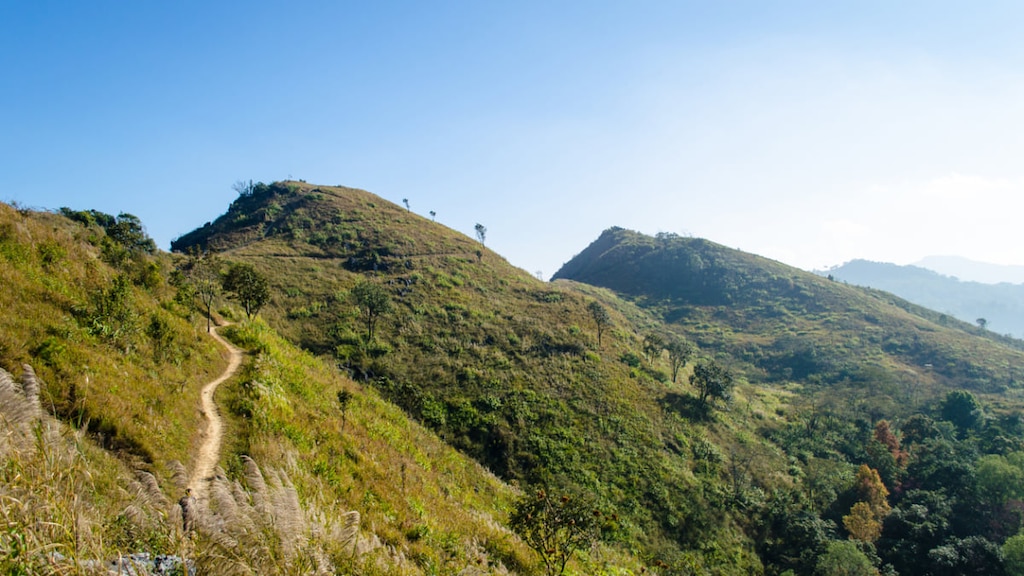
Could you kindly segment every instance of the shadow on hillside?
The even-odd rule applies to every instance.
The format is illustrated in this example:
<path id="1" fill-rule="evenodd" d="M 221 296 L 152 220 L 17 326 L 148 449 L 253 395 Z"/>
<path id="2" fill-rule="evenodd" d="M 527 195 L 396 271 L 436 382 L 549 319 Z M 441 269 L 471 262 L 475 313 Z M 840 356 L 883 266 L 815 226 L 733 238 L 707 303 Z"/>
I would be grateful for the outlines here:
<path id="1" fill-rule="evenodd" d="M 711 420 L 711 412 L 706 404 L 701 404 L 698 398 L 692 395 L 670 392 L 660 399 L 659 402 L 663 408 L 677 413 L 687 419 L 695 421 L 706 421 Z"/>

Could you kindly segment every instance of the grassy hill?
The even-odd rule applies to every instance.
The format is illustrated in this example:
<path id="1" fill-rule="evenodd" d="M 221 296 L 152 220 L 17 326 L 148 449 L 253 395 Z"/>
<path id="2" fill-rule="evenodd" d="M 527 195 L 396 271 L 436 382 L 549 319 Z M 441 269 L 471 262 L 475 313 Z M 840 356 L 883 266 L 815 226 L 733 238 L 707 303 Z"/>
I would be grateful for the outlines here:
<path id="1" fill-rule="evenodd" d="M 681 330 L 705 348 L 725 354 L 753 382 L 792 382 L 820 386 L 843 386 L 863 389 L 874 401 L 888 404 L 885 411 L 890 417 L 900 415 L 899 406 L 912 410 L 954 388 L 1016 397 L 1022 382 L 1020 341 L 999 336 L 881 291 L 848 286 L 758 256 L 730 249 L 706 240 L 668 235 L 653 237 L 614 227 L 606 232 L 553 276 L 610 288 Z"/>
<path id="2" fill-rule="evenodd" d="M 363 191 L 291 182 L 264 186 L 239 199 L 216 221 L 175 241 L 176 251 L 196 246 L 217 247 L 225 260 L 250 262 L 269 278 L 273 296 L 261 315 L 285 337 L 345 368 L 502 478 L 522 484 L 583 489 L 624 517 L 622 538 L 668 564 L 713 565 L 743 571 L 758 563 L 749 540 L 741 532 L 742 516 L 710 502 L 721 488 L 717 476 L 695 474 L 703 465 L 691 459 L 692 446 L 730 446 L 738 441 L 729 423 L 691 421 L 667 399 L 689 396 L 684 377 L 675 384 L 668 379 L 668 361 L 661 355 L 645 358 L 642 332 L 660 322 L 607 292 L 541 282 L 469 238 Z M 350 290 L 367 279 L 385 288 L 394 305 L 371 343 L 365 343 L 364 323 Z M 613 326 L 599 346 L 588 305 L 597 300 L 611 311 Z M 765 450 L 764 481 L 778 482 L 769 462 L 782 457 L 753 438 L 751 450 Z M 777 401 L 758 392 L 750 397 L 753 406 Z M 708 541 L 720 542 L 721 548 L 701 550 Z"/>
<path id="3" fill-rule="evenodd" d="M 88 227 L 56 214 L 22 211 L 0 203 L 0 329 L 0 367 L 19 375 L 23 364 L 31 364 L 45 384 L 41 395 L 50 412 L 89 431 L 100 444 L 138 467 L 157 472 L 161 461 L 177 460 L 186 463 L 200 419 L 193 406 L 198 385 L 222 369 L 221 352 L 190 319 L 192 311 L 174 300 L 175 290 L 167 281 L 173 266 L 169 255 L 129 249 L 112 239 L 94 219 Z"/>
<path id="4" fill-rule="evenodd" d="M 205 333 L 205 322 L 174 269 L 181 263 L 143 243 L 144 234 L 120 236 L 113 215 L 63 210 L 63 215 L 22 210 L 0 203 L 0 366 L 13 377 L 0 375 L 0 572 L 7 574 L 93 573 L 109 559 L 136 553 L 177 554 L 206 574 L 290 574 L 333 573 L 388 574 L 533 572 L 533 553 L 503 526 L 515 491 L 368 389 L 287 342 L 258 320 L 227 330 L 230 337 L 249 352 L 241 374 L 219 390 L 217 400 L 228 422 L 221 474 L 213 481 L 210 517 L 202 517 L 194 536 L 183 535 L 181 512 L 177 505 L 200 438 L 199 388 L 224 368 L 223 352 Z M 24 397 L 19 381 L 34 382 L 39 378 L 38 402 Z M 609 562 L 629 566 L 636 562 L 609 552 L 593 568 Z M 350 394 L 346 412 L 340 410 L 338 391 Z M 222 312 L 235 316 L 237 309 L 227 303 Z"/>
<path id="5" fill-rule="evenodd" d="M 233 264 L 250 264 L 268 280 L 270 299 L 252 321 L 223 293 L 214 302 L 215 315 L 237 322 L 224 333 L 248 354 L 242 372 L 217 392 L 228 425 L 220 472 L 212 482 L 211 515 L 186 539 L 174 503 L 198 439 L 198 387 L 224 365 L 190 287 L 188 258 L 155 251 L 135 217 L 83 212 L 37 213 L 0 205 L 0 274 L 12 289 L 0 293 L 0 365 L 18 377 L 25 362 L 39 367 L 49 435 L 34 444 L 26 419 L 1 418 L 6 436 L 3 499 L 41 503 L 2 517 L 0 534 L 27 533 L 30 539 L 0 537 L 8 557 L 41 572 L 49 540 L 67 557 L 94 558 L 127 551 L 176 552 L 207 573 L 540 574 L 538 557 L 513 530 L 518 505 L 543 492 L 602 510 L 604 543 L 581 554 L 568 568 L 574 574 L 832 574 L 832 566 L 902 574 L 1003 573 L 1013 557 L 1024 496 L 1024 432 L 1019 385 L 1020 344 L 878 291 L 854 288 L 703 240 L 610 229 L 545 284 L 511 265 L 480 243 L 362 190 L 281 181 L 247 187 L 223 216 L 173 242 L 176 251 L 214 250 L 221 273 Z M 82 517 L 81 538 L 42 533 L 35 510 L 66 509 Z M 66 470 L 64 486 L 86 486 L 83 504 L 39 490 L 39 479 Z M 358 294 L 376 290 L 386 299 L 373 334 Z M 675 379 L 669 347 L 686 340 L 698 345 Z M 0 408 L 8 416 L 25 402 L 7 399 L 0 384 Z M 56 467 L 45 454 L 81 455 Z M 714 381 L 710 397 L 699 393 L 704 376 Z"/>
<path id="6" fill-rule="evenodd" d="M 653 237 L 612 227 L 553 277 L 609 289 L 682 333 L 746 378 L 755 390 L 783 390 L 794 393 L 780 408 L 785 425 L 758 425 L 758 433 L 788 457 L 796 494 L 776 485 L 763 507 L 753 507 L 761 516 L 750 531 L 768 573 L 833 574 L 832 567 L 862 565 L 865 573 L 933 574 L 1002 573 L 1023 556 L 1013 548 L 1024 543 L 1020 519 L 1011 512 L 1024 498 L 1021 411 L 1021 344 L 877 290 L 852 287 L 704 240 L 664 234 Z M 845 535 L 862 556 L 836 542 L 824 544 L 828 534 Z M 745 418 L 742 402 L 734 402 L 733 424 Z M 748 465 L 761 459 L 740 454 L 728 459 Z"/>

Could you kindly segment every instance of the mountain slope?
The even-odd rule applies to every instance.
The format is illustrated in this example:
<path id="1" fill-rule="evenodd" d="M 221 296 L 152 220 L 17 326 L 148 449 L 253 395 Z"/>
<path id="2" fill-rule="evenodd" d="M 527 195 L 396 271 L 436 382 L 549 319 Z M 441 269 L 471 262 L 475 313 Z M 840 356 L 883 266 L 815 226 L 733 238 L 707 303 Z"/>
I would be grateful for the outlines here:
<path id="1" fill-rule="evenodd" d="M 65 215 L 19 210 L 0 203 L 0 367 L 13 374 L 12 385 L 0 374 L 0 573 L 66 574 L 137 553 L 174 554 L 206 573 L 241 574 L 325 573 L 329 569 L 365 574 L 416 574 L 476 567 L 477 573 L 532 572 L 532 553 L 502 525 L 515 492 L 471 460 L 459 454 L 370 389 L 365 390 L 334 369 L 290 345 L 258 321 L 228 331 L 248 353 L 240 375 L 219 388 L 215 400 L 226 419 L 225 444 L 209 493 L 213 513 L 193 521 L 194 536 L 185 537 L 178 499 L 182 497 L 202 439 L 200 388 L 227 364 L 175 269 L 174 257 L 133 243 L 145 235 L 114 237 L 116 217 L 90 212 L 61 211 Z M 38 419 L 17 381 L 32 377 L 25 365 L 35 366 L 40 384 Z M 636 562 L 607 552 L 605 561 L 630 566 Z M 350 393 L 347 414 L 340 409 L 337 392 Z"/>
<path id="2" fill-rule="evenodd" d="M 713 420 L 692 423 L 674 400 L 687 397 L 684 371 L 678 383 L 669 382 L 666 357 L 646 357 L 640 333 L 661 323 L 607 292 L 593 292 L 584 287 L 544 284 L 469 238 L 363 191 L 298 183 L 264 185 L 238 200 L 216 221 L 175 241 L 178 251 L 199 245 L 219 247 L 222 259 L 251 263 L 269 278 L 273 296 L 261 315 L 286 338 L 332 359 L 503 478 L 558 489 L 583 489 L 627 518 L 622 538 L 671 563 L 717 566 L 719 570 L 744 571 L 758 563 L 741 525 L 745 518 L 708 501 L 721 479 L 696 472 L 688 451 L 693 443 L 729 446 L 738 440 L 728 425 Z M 364 316 L 351 297 L 354 286 L 367 281 L 384 288 L 394 305 L 368 343 Z M 610 310 L 613 327 L 598 344 L 588 305 L 596 301 Z M 767 462 L 780 457 L 763 445 L 766 461 L 758 473 L 766 483 L 777 482 Z M 726 547 L 713 553 L 701 549 L 710 540 Z"/>
<path id="3" fill-rule="evenodd" d="M 212 309 L 238 322 L 225 333 L 247 355 L 239 375 L 218 389 L 216 401 L 225 418 L 226 444 L 209 492 L 212 510 L 186 539 L 177 499 L 188 471 L 164 456 L 194 453 L 199 437 L 176 418 L 198 422 L 198 386 L 222 368 L 191 289 L 189 261 L 157 252 L 134 217 L 62 210 L 62 216 L 0 209 L 0 273 L 13 291 L 0 291 L 1 304 L 18 315 L 0 315 L 0 362 L 16 374 L 24 361 L 41 365 L 50 412 L 91 432 L 70 450 L 50 436 L 4 449 L 0 497 L 34 503 L 2 518 L 0 563 L 47 557 L 21 553 L 17 542 L 82 544 L 85 556 L 133 551 L 176 552 L 205 573 L 296 573 L 424 574 L 539 573 L 537 558 L 509 529 L 517 491 L 487 472 L 480 462 L 530 495 L 563 493 L 607 511 L 604 537 L 612 541 L 583 552 L 569 569 L 573 574 L 818 574 L 826 566 L 855 564 L 905 576 L 954 573 L 1002 573 L 1020 528 L 1024 481 L 1024 420 L 1016 370 L 1021 354 L 1011 341 L 881 292 L 842 285 L 703 240 L 609 230 L 562 271 L 563 278 L 545 285 L 478 243 L 363 191 L 285 182 L 248 188 L 221 218 L 175 242 L 176 248 L 219 247 L 219 267 L 248 262 L 268 277 L 271 299 L 254 320 L 244 320 L 236 302 L 221 295 Z M 44 533 L 40 509 L 80 513 L 83 539 Z M 11 415 L 10 386 L 0 387 L 0 438 L 31 438 L 31 427 Z M 89 493 L 89 511 L 48 491 L 54 471 Z M 683 337 L 700 345 L 676 379 L 665 347 Z M 372 336 L 358 294 L 381 293 L 387 301 Z M 83 467 L 66 466 L 40 454 L 85 454 Z M 52 515 L 64 532 L 69 516 Z"/>
<path id="4" fill-rule="evenodd" d="M 1019 338 L 1024 336 L 1024 285 L 1010 284 L 984 284 L 976 282 L 965 282 L 916 266 L 903 266 L 859 260 L 855 260 L 826 271 L 837 280 L 887 291 L 925 307 L 948 314 L 968 323 L 974 323 L 980 318 L 986 319 L 986 328 L 994 332 L 1011 334 Z"/>
<path id="5" fill-rule="evenodd" d="M 1019 368 L 1023 356 L 1019 341 L 998 336 L 880 291 L 852 287 L 706 241 L 663 234 L 654 238 L 613 227 L 555 275 L 612 289 L 682 332 L 754 384 L 749 388 L 794 392 L 778 409 L 786 423 L 760 426 L 758 432 L 789 458 L 791 487 L 758 483 L 769 497 L 747 509 L 755 519 L 749 529 L 767 574 L 832 574 L 828 567 L 864 566 L 864 573 L 891 573 L 905 576 L 976 573 L 1001 574 L 1024 556 L 1014 549 L 1024 543 L 1021 518 L 1012 513 L 1024 500 L 1024 462 L 1018 459 L 1024 448 L 1024 407 Z M 740 452 L 729 456 L 734 471 L 760 459 Z M 735 422 L 745 420 L 744 399 L 734 400 Z"/>
<path id="6" fill-rule="evenodd" d="M 770 260 L 717 245 L 706 240 L 668 235 L 652 237 L 613 227 L 554 275 L 615 290 L 684 330 L 703 347 L 728 354 L 753 381 L 793 381 L 818 384 L 881 384 L 894 388 L 884 401 L 908 407 L 954 387 L 992 393 L 1018 389 L 1022 377 L 1014 368 L 1024 357 L 1014 342 L 879 291 L 850 287 Z"/>

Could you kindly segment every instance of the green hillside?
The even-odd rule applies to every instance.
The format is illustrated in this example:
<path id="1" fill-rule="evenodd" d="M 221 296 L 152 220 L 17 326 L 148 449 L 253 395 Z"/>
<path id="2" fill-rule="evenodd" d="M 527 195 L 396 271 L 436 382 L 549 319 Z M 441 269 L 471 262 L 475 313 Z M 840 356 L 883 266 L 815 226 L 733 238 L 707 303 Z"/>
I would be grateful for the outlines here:
<path id="1" fill-rule="evenodd" d="M 672 401 L 689 396 L 685 371 L 677 383 L 670 382 L 667 356 L 645 357 L 642 331 L 660 324 L 652 317 L 607 293 L 543 283 L 465 236 L 363 191 L 295 183 L 257 186 L 251 195 L 240 197 L 221 218 L 173 243 L 178 251 L 198 245 L 222 249 L 223 260 L 250 262 L 269 278 L 273 296 L 261 315 L 284 336 L 334 361 L 441 435 L 448 443 L 475 458 L 503 478 L 525 484 L 585 491 L 624 518 L 619 537 L 667 564 L 716 566 L 741 573 L 760 564 L 740 525 L 747 519 L 719 504 L 724 486 L 718 476 L 698 473 L 707 467 L 691 458 L 694 446 L 719 448 L 745 442 L 766 458 L 757 472 L 768 483 L 780 481 L 770 469 L 784 463 L 779 454 L 754 437 L 738 440 L 731 424 L 714 420 L 692 422 Z M 383 317 L 373 342 L 365 343 L 364 319 L 350 294 L 355 286 L 367 280 L 385 288 L 395 308 Z M 588 304 L 600 301 L 611 313 L 612 324 L 599 346 Z M 757 391 L 750 397 L 753 407 L 778 401 Z M 765 408 L 767 419 L 778 418 Z"/>
<path id="2" fill-rule="evenodd" d="M 504 527 L 515 491 L 368 389 L 278 337 L 259 320 L 228 329 L 229 336 L 248 352 L 241 373 L 218 390 L 217 401 L 228 424 L 220 461 L 224 471 L 211 480 L 209 515 L 201 515 L 191 536 L 182 532 L 182 510 L 177 506 L 203 434 L 198 389 L 224 368 L 223 351 L 205 332 L 206 324 L 180 272 L 183 261 L 154 249 L 136 219 L 86 211 L 36 212 L 0 204 L 0 366 L 0 446 L 0 574 L 94 574 L 105 562 L 138 553 L 175 554 L 206 574 L 449 574 L 472 568 L 474 574 L 533 573 L 533 553 Z M 607 551 L 600 562 L 633 566 L 636 562 Z M 343 413 L 337 393 L 349 394 Z M 238 310 L 228 303 L 221 311 L 234 316 Z"/>
<path id="3" fill-rule="evenodd" d="M 849 385 L 869 391 L 874 398 L 884 394 L 893 405 L 913 409 L 953 388 L 1016 397 L 1024 376 L 1016 367 L 1024 360 L 1019 341 L 1002 337 L 880 291 L 847 286 L 758 256 L 730 249 L 706 240 L 668 235 L 653 237 L 614 227 L 606 232 L 553 276 L 610 288 L 689 335 L 704 347 L 727 355 L 752 382 L 794 382 L 824 386 Z"/>
<path id="4" fill-rule="evenodd" d="M 663 234 L 653 237 L 613 227 L 562 268 L 554 278 L 609 288 L 701 345 L 760 389 L 782 389 L 794 392 L 783 427 L 761 426 L 759 432 L 788 456 L 798 497 L 778 489 L 765 505 L 758 550 L 770 574 L 787 567 L 799 574 L 879 573 L 918 574 L 1013 573 L 1021 558 L 1021 518 L 1015 511 L 1024 497 L 1024 429 L 1021 417 L 1020 341 L 996 335 L 880 291 L 852 287 L 704 240 Z M 825 544 L 828 534 L 846 535 L 865 558 L 834 543 Z"/>
<path id="5" fill-rule="evenodd" d="M 1024 505 L 1024 424 L 1021 407 L 1018 343 L 878 291 L 855 288 L 699 239 L 610 229 L 544 284 L 474 240 L 362 190 L 282 181 L 246 187 L 224 215 L 173 242 L 177 256 L 156 251 L 137 218 L 63 209 L 52 215 L 0 206 L 0 366 L 24 381 L 31 363 L 44 383 L 41 421 L 22 417 L 32 385 L 0 385 L 1 454 L 0 500 L 27 504 L 2 508 L 0 538 L 7 573 L 66 573 L 44 550 L 81 560 L 141 551 L 176 554 L 209 574 L 558 574 L 559 545 L 537 545 L 539 525 L 587 525 L 592 538 L 567 566 L 568 574 L 902 574 L 1013 574 L 1014 561 L 1024 561 L 1021 510 Z M 226 425 L 218 472 L 209 481 L 209 504 L 193 528 L 176 505 L 202 436 L 199 388 L 224 368 L 223 351 L 207 336 L 203 287 L 213 287 L 213 319 L 235 322 L 222 330 L 246 354 L 241 371 L 218 389 L 216 400 Z M 250 320 L 224 274 L 247 264 L 266 280 L 268 299 Z M 39 529 L 41 514 L 59 518 L 48 530 Z M 34 421 L 52 430 L 32 442 Z M 63 494 L 39 486 L 66 486 Z"/>

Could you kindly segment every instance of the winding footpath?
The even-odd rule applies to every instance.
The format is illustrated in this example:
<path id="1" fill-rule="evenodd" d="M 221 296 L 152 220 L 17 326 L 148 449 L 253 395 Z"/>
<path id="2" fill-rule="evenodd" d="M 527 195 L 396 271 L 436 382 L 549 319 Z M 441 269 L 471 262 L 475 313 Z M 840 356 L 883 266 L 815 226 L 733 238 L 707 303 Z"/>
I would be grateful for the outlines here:
<path id="1" fill-rule="evenodd" d="M 218 386 L 236 374 L 242 362 L 242 352 L 222 337 L 217 331 L 224 326 L 216 326 L 209 334 L 229 352 L 229 364 L 220 376 L 203 387 L 201 393 L 201 413 L 207 422 L 202 435 L 202 440 L 188 485 L 196 499 L 201 502 L 205 502 L 210 481 L 213 479 L 215 469 L 219 460 L 222 436 L 223 423 L 214 401 L 214 395 Z"/>

